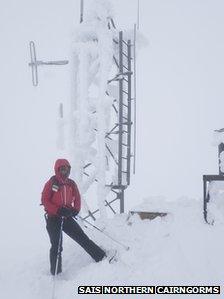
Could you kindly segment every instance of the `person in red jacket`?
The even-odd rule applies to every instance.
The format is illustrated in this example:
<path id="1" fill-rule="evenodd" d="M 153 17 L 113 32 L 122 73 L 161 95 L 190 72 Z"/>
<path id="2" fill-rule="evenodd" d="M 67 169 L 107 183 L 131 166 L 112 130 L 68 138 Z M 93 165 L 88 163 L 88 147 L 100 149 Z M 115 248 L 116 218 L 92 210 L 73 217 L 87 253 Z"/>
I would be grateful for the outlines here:
<path id="1" fill-rule="evenodd" d="M 70 237 L 74 240 L 97 262 L 101 261 L 107 254 L 86 235 L 78 224 L 73 218 L 79 213 L 81 206 L 80 194 L 77 186 L 75 182 L 69 178 L 71 167 L 69 162 L 65 159 L 58 159 L 55 163 L 55 175 L 50 178 L 45 185 L 42 194 L 42 203 L 44 206 L 46 213 L 46 220 L 47 224 L 46 226 L 49 236 L 51 244 L 50 253 L 50 271 L 52 275 L 62 272 L 62 260 L 61 253 L 63 249 L 62 246 L 62 237 L 61 228 Z M 58 263 L 57 260 L 57 254 L 58 256 Z"/>

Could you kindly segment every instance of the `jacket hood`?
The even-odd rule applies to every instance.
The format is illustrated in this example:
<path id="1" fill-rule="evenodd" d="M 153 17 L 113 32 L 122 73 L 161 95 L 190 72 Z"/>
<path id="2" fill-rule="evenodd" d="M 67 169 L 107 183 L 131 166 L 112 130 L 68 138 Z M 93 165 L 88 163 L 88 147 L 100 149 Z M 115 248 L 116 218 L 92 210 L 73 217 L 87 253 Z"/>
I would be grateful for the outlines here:
<path id="1" fill-rule="evenodd" d="M 64 159 L 57 159 L 55 163 L 54 168 L 56 176 L 59 176 L 59 168 L 62 166 L 67 166 L 71 167 L 71 166 L 68 160 Z"/>

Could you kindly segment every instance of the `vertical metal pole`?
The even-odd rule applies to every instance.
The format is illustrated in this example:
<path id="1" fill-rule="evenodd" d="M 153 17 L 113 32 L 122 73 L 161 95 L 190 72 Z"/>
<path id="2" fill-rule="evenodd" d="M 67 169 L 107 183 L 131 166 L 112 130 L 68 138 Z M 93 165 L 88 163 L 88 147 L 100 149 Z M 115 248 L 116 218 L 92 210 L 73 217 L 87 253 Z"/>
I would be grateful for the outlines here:
<path id="1" fill-rule="evenodd" d="M 204 217 L 204 218 L 207 223 L 207 201 L 206 203 L 207 198 L 206 193 L 207 193 L 206 191 L 207 183 L 205 178 L 203 175 L 203 201 L 204 205 L 203 203 Z"/>
<path id="2" fill-rule="evenodd" d="M 120 188 L 118 198 L 119 196 L 120 202 L 120 213 L 124 213 L 124 189 L 122 188 Z"/>
<path id="3" fill-rule="evenodd" d="M 122 176 L 123 166 L 122 159 L 123 153 L 122 149 L 123 137 L 123 76 L 122 78 L 123 72 L 123 34 L 121 30 L 119 33 L 119 73 L 121 77 L 120 76 L 119 83 L 119 132 L 118 137 L 119 135 L 118 146 L 119 146 L 118 151 L 118 185 L 120 189 L 119 195 L 120 201 L 120 213 L 124 213 L 124 199 L 122 185 Z"/>
<path id="4" fill-rule="evenodd" d="M 84 5 L 84 0 L 80 0 L 80 23 L 84 22 L 83 21 L 83 17 Z"/>
<path id="5" fill-rule="evenodd" d="M 135 175 L 136 167 L 136 137 L 137 123 L 136 125 L 137 117 L 137 113 L 136 94 L 136 90 L 137 86 L 136 81 L 136 23 L 134 26 L 134 44 L 133 48 L 134 60 L 134 155 L 133 168 L 133 172 Z"/>
<path id="6" fill-rule="evenodd" d="M 138 5 L 137 10 L 137 29 L 139 30 L 140 14 L 140 0 L 138 0 L 138 4 L 136 5 Z"/>
<path id="7" fill-rule="evenodd" d="M 62 120 L 63 116 L 63 105 L 64 104 L 60 103 L 59 108 L 59 116 Z"/>
<path id="8" fill-rule="evenodd" d="M 132 101 L 131 90 L 132 92 L 131 77 L 131 40 L 128 40 L 127 52 L 128 58 L 128 98 L 128 114 L 127 119 L 128 126 L 127 149 L 127 185 L 131 184 L 130 183 L 130 173 L 131 147 L 131 109 Z"/>
<path id="9" fill-rule="evenodd" d="M 118 156 L 118 184 L 119 186 L 122 185 L 122 159 L 123 153 L 122 149 L 123 125 L 123 80 L 122 76 L 123 72 L 123 41 L 123 33 L 121 32 L 119 32 L 119 73 L 121 77 L 119 80 L 119 140 L 118 145 L 119 143 Z"/>
<path id="10" fill-rule="evenodd" d="M 38 76 L 36 55 L 35 43 L 32 41 L 31 40 L 29 44 L 30 50 L 31 64 L 32 76 L 32 80 L 33 86 L 37 86 L 38 84 Z"/>

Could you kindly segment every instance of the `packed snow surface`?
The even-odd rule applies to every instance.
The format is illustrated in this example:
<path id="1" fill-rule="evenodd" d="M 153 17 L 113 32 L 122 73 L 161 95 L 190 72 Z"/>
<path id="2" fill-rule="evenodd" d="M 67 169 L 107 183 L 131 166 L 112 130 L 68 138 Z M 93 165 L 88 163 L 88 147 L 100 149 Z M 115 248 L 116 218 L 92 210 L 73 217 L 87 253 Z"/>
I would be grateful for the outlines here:
<path id="1" fill-rule="evenodd" d="M 151 220 L 142 220 L 136 215 L 129 218 L 127 214 L 117 215 L 112 219 L 108 219 L 105 225 L 98 221 L 96 224 L 113 237 L 126 245 L 130 246 L 130 251 L 126 250 L 106 237 L 95 229 L 82 227 L 86 232 L 97 244 L 106 249 L 116 248 L 119 253 L 119 261 L 110 265 L 106 259 L 97 264 L 74 242 L 64 236 L 63 257 L 63 272 L 58 278 L 56 284 L 56 294 L 58 299 L 91 298 L 100 295 L 77 295 L 77 289 L 78 285 L 220 285 L 224 285 L 224 261 L 223 257 L 224 247 L 222 240 L 224 233 L 224 224 L 206 225 L 203 220 L 201 202 L 191 199 L 183 198 L 176 202 L 169 203 L 162 198 L 152 198 L 142 204 L 142 209 L 149 210 L 151 204 L 155 211 L 156 201 L 169 213 L 167 217 Z M 48 247 L 47 237 L 43 229 L 43 234 L 36 234 L 40 245 L 37 249 L 29 243 L 29 249 L 22 257 L 18 255 L 17 260 L 9 260 L 7 267 L 1 269 L 1 298 L 34 299 L 39 298 L 44 299 L 51 298 L 52 286 L 52 278 L 49 274 Z M 172 298 L 172 295 L 153 295 L 154 298 Z M 204 295 L 186 295 L 186 298 L 204 298 Z M 126 295 L 130 298 L 135 298 L 145 295 Z M 211 298 L 220 298 L 220 295 L 212 295 Z M 108 298 L 114 298 L 114 295 L 104 295 Z M 21 236 L 21 242 L 25 240 L 26 236 Z M 121 295 L 116 295 L 116 298 L 125 298 Z M 181 295 L 180 298 L 185 298 L 185 295 Z M 173 295 L 176 299 L 178 295 Z"/>

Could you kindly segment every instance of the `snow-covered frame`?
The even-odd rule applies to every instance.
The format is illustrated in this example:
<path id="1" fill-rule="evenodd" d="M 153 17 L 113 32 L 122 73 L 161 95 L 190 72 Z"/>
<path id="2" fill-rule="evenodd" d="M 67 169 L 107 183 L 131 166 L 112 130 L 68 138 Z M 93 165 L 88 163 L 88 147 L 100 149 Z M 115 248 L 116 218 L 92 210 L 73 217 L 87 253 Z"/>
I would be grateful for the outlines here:
<path id="1" fill-rule="evenodd" d="M 124 192 L 130 183 L 131 164 L 133 139 L 132 137 L 133 111 L 132 107 L 135 100 L 132 95 L 135 87 L 133 83 L 134 79 L 133 75 L 135 46 L 134 40 L 129 39 L 125 39 L 122 31 L 117 32 L 112 18 L 110 18 L 107 25 L 107 31 L 114 30 L 117 34 L 113 34 L 112 43 L 113 43 L 112 64 L 111 70 L 107 73 L 110 77 L 107 78 L 107 86 L 101 104 L 108 102 L 109 104 L 110 113 L 104 113 L 108 119 L 104 119 L 103 123 L 105 128 L 100 127 L 99 123 L 95 117 L 99 116 L 99 111 L 100 107 L 93 103 L 90 103 L 88 92 L 92 85 L 97 80 L 92 76 L 87 75 L 94 69 L 96 74 L 100 68 L 100 63 L 97 68 L 96 57 L 101 55 L 93 49 L 99 41 L 96 39 L 80 44 L 80 40 L 77 44 L 78 49 L 75 53 L 73 59 L 77 69 L 74 78 L 77 89 L 73 97 L 77 102 L 71 104 L 76 106 L 75 113 L 70 117 L 75 117 L 75 121 L 71 132 L 74 137 L 75 130 L 74 159 L 74 165 L 79 168 L 79 173 L 76 173 L 76 179 L 83 195 L 85 194 L 91 185 L 95 182 L 102 185 L 101 176 L 98 169 L 100 163 L 105 163 L 104 186 L 105 190 L 101 191 L 104 197 L 103 202 L 103 208 L 108 207 L 114 213 L 118 212 L 118 208 L 112 207 L 112 203 L 118 200 L 120 201 L 119 213 L 124 213 Z M 95 214 L 102 211 L 102 203 L 98 204 L 98 208 L 90 212 L 90 208 L 86 205 L 88 213 L 86 217 L 92 217 L 95 221 Z M 99 145 L 100 133 L 105 132 L 103 144 Z M 97 150 L 97 143 L 98 145 L 98 152 L 101 146 L 101 162 Z M 81 132 L 87 134 L 87 138 L 80 136 Z M 85 148 L 86 153 L 81 152 Z M 102 90 L 100 85 L 101 95 L 102 98 Z M 86 144 L 82 143 L 88 140 Z M 102 158 L 102 152 L 105 158 Z M 85 126 L 86 130 L 82 131 Z M 84 59 L 82 55 L 86 55 Z M 100 117 L 103 117 L 102 112 Z"/>
<path id="2" fill-rule="evenodd" d="M 205 222 L 209 224 L 213 224 L 215 220 L 212 220 L 208 219 L 208 205 L 212 197 L 211 190 L 211 183 L 220 181 L 224 181 L 223 163 L 224 149 L 224 142 L 223 135 L 224 129 L 219 129 L 221 130 L 215 130 L 214 141 L 214 145 L 218 145 L 218 157 L 219 175 L 203 175 L 203 209 Z"/>

